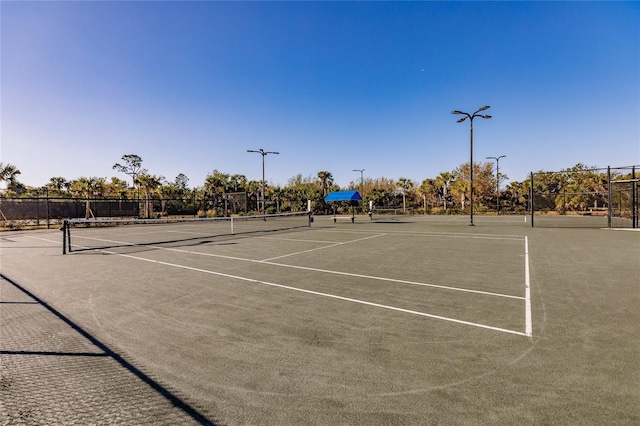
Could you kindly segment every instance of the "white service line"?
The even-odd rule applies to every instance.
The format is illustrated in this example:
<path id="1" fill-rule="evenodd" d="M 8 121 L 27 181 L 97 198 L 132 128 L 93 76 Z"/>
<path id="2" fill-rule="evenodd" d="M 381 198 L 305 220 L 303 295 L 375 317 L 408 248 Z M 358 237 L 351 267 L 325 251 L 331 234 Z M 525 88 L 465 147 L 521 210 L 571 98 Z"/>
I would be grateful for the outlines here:
<path id="1" fill-rule="evenodd" d="M 257 263 L 287 268 L 297 269 L 344 276 L 396 283 L 413 285 L 455 291 L 485 295 L 513 299 L 527 299 L 524 297 L 462 288 L 426 283 L 390 278 L 374 276 L 315 268 L 271 262 L 271 259 L 261 260 L 250 259 L 209 253 L 203 253 L 173 248 L 153 246 L 147 246 L 150 248 L 159 250 L 170 251 L 194 255 L 219 258 L 246 262 Z M 338 245 L 384 235 L 381 234 L 361 239 L 340 243 L 334 244 L 311 250 L 310 251 L 322 249 Z M 137 244 L 103 239 L 99 241 L 134 246 Z M 298 252 L 280 257 L 284 257 L 302 253 Z M 113 253 L 106 250 L 100 250 L 104 252 Z M 528 269 L 528 262 L 525 267 Z M 42 240 L 46 242 L 51 240 Z M 60 243 L 56 241 L 50 241 L 54 242 Z"/>
<path id="2" fill-rule="evenodd" d="M 373 280 L 412 285 L 435 288 L 454 291 L 464 292 L 506 298 L 523 300 L 525 297 L 476 290 L 425 283 L 399 279 L 374 276 L 345 272 L 294 265 L 277 263 L 265 260 L 257 260 L 207 253 L 195 252 L 181 249 L 150 246 L 153 248 L 160 250 L 172 251 L 192 255 L 196 255 L 226 259 L 263 264 L 287 268 L 297 269 L 315 272 Z"/>
<path id="3" fill-rule="evenodd" d="M 492 234 L 445 233 L 445 232 L 397 231 L 386 231 L 385 233 L 389 235 L 405 235 L 411 237 L 432 237 L 455 238 L 477 239 L 502 240 L 522 241 L 523 235 Z M 323 229 L 322 232 L 331 233 L 371 233 L 376 231 L 366 229 L 352 230 L 346 232 L 335 230 Z"/>
<path id="4" fill-rule="evenodd" d="M 256 236 L 252 238 L 258 239 L 262 239 L 278 241 L 282 241 L 303 242 L 322 243 L 329 244 L 336 244 L 341 242 L 339 241 L 317 240 L 304 239 L 294 238 L 288 238 L 272 237 Z"/>
<path id="5" fill-rule="evenodd" d="M 36 237 L 27 235 L 24 235 L 24 237 L 31 239 L 48 242 L 59 244 L 61 244 L 61 242 L 56 240 L 51 240 L 43 238 Z"/>
<path id="6" fill-rule="evenodd" d="M 525 336 L 522 332 L 466 321 L 400 308 L 336 295 L 298 288 L 290 286 L 239 276 L 213 271 L 176 264 L 129 255 L 122 254 L 108 251 L 104 252 L 123 257 L 152 263 L 209 274 L 274 287 L 335 299 L 400 312 L 461 324 L 506 333 Z"/>
<path id="7" fill-rule="evenodd" d="M 342 245 L 361 241 L 386 235 L 384 234 L 379 234 L 363 238 L 342 242 L 336 243 L 321 247 L 302 251 L 288 254 L 262 260 L 262 262 L 268 262 L 273 260 L 296 255 L 325 249 Z"/>

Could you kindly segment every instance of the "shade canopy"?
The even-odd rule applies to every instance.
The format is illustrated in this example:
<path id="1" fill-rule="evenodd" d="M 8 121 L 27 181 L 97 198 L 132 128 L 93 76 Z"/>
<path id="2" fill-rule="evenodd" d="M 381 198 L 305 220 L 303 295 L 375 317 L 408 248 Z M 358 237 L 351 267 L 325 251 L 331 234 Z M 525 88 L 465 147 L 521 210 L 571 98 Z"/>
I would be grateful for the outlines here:
<path id="1" fill-rule="evenodd" d="M 325 201 L 329 202 L 334 201 L 359 201 L 363 199 L 356 189 L 351 191 L 337 191 L 329 193 L 325 198 Z"/>

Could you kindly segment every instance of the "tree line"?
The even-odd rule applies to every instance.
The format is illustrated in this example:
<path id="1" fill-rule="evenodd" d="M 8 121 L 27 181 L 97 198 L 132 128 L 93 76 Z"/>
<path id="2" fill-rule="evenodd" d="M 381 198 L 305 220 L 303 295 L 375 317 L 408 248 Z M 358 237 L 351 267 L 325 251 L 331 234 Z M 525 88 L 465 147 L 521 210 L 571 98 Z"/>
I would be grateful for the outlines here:
<path id="1" fill-rule="evenodd" d="M 73 197 L 85 199 L 109 198 L 139 201 L 145 217 L 179 212 L 168 207 L 177 203 L 188 204 L 200 215 L 252 214 L 260 210 L 262 182 L 247 179 L 245 175 L 223 172 L 216 169 L 209 173 L 202 184 L 191 188 L 188 177 L 181 173 L 172 180 L 151 173 L 144 167 L 142 157 L 129 153 L 112 166 L 114 170 L 125 175 L 127 180 L 117 177 L 81 177 L 70 181 L 62 177 L 52 177 L 46 185 L 36 188 L 21 184 L 18 179 L 20 172 L 15 165 L 0 163 L 0 182 L 7 183 L 3 197 L 41 197 L 45 192 L 47 197 Z M 363 197 L 363 209 L 371 204 L 377 208 L 393 208 L 405 211 L 440 214 L 468 212 L 470 195 L 470 163 L 465 163 L 454 169 L 417 182 L 401 176 L 398 180 L 384 177 L 356 179 L 343 188 L 336 185 L 331 172 L 324 170 L 313 176 L 304 177 L 300 174 L 291 177 L 284 186 L 265 183 L 266 213 L 304 210 L 308 200 L 311 200 L 315 214 L 330 213 L 334 206 L 324 203 L 324 198 L 330 191 L 356 189 Z M 559 172 L 536 172 L 534 182 L 537 206 L 549 211 L 566 212 L 583 210 L 595 206 L 607 205 L 607 171 L 579 164 Z M 499 208 L 502 213 L 524 213 L 528 206 L 531 181 L 527 179 L 521 182 L 513 181 L 503 187 L 501 183 L 509 178 L 503 174 L 496 175 L 492 162 L 475 162 L 474 167 L 474 212 L 494 212 Z M 631 171 L 615 171 L 612 180 L 631 179 Z"/>

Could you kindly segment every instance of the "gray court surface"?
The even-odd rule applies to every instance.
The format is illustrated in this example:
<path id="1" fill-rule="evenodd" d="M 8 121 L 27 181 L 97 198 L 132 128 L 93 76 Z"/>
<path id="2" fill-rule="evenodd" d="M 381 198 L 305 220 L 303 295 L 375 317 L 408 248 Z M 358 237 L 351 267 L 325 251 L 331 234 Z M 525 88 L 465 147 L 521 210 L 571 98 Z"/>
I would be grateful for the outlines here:
<path id="1" fill-rule="evenodd" d="M 4 232 L 0 236 L 0 425 L 44 424 L 412 425 L 506 425 L 521 424 L 640 425 L 640 232 L 592 228 L 531 228 L 523 216 L 477 217 L 473 228 L 463 216 L 391 218 L 374 222 L 360 215 L 354 223 L 317 216 L 309 229 L 230 236 L 63 254 L 60 230 Z"/>

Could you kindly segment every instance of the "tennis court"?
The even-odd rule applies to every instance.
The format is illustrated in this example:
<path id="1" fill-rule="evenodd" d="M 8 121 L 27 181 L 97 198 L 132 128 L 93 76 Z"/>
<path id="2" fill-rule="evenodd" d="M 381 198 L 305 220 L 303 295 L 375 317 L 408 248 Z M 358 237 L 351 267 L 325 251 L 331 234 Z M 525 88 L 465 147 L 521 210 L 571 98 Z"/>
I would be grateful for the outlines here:
<path id="1" fill-rule="evenodd" d="M 426 217 L 415 215 L 372 221 L 365 215 L 337 224 L 329 217 L 315 217 L 311 226 L 175 238 L 179 228 L 169 228 L 173 237 L 148 244 L 114 235 L 97 237 L 108 242 L 107 248 L 62 254 L 62 231 L 3 233 L 0 305 L 2 316 L 0 414 L 14 422 L 156 424 L 568 424 L 638 424 L 640 420 L 640 331 L 640 232 L 625 230 L 531 228 L 522 216 L 477 217 L 473 228 L 463 216 Z M 57 371 L 53 378 L 42 371 Z"/>

